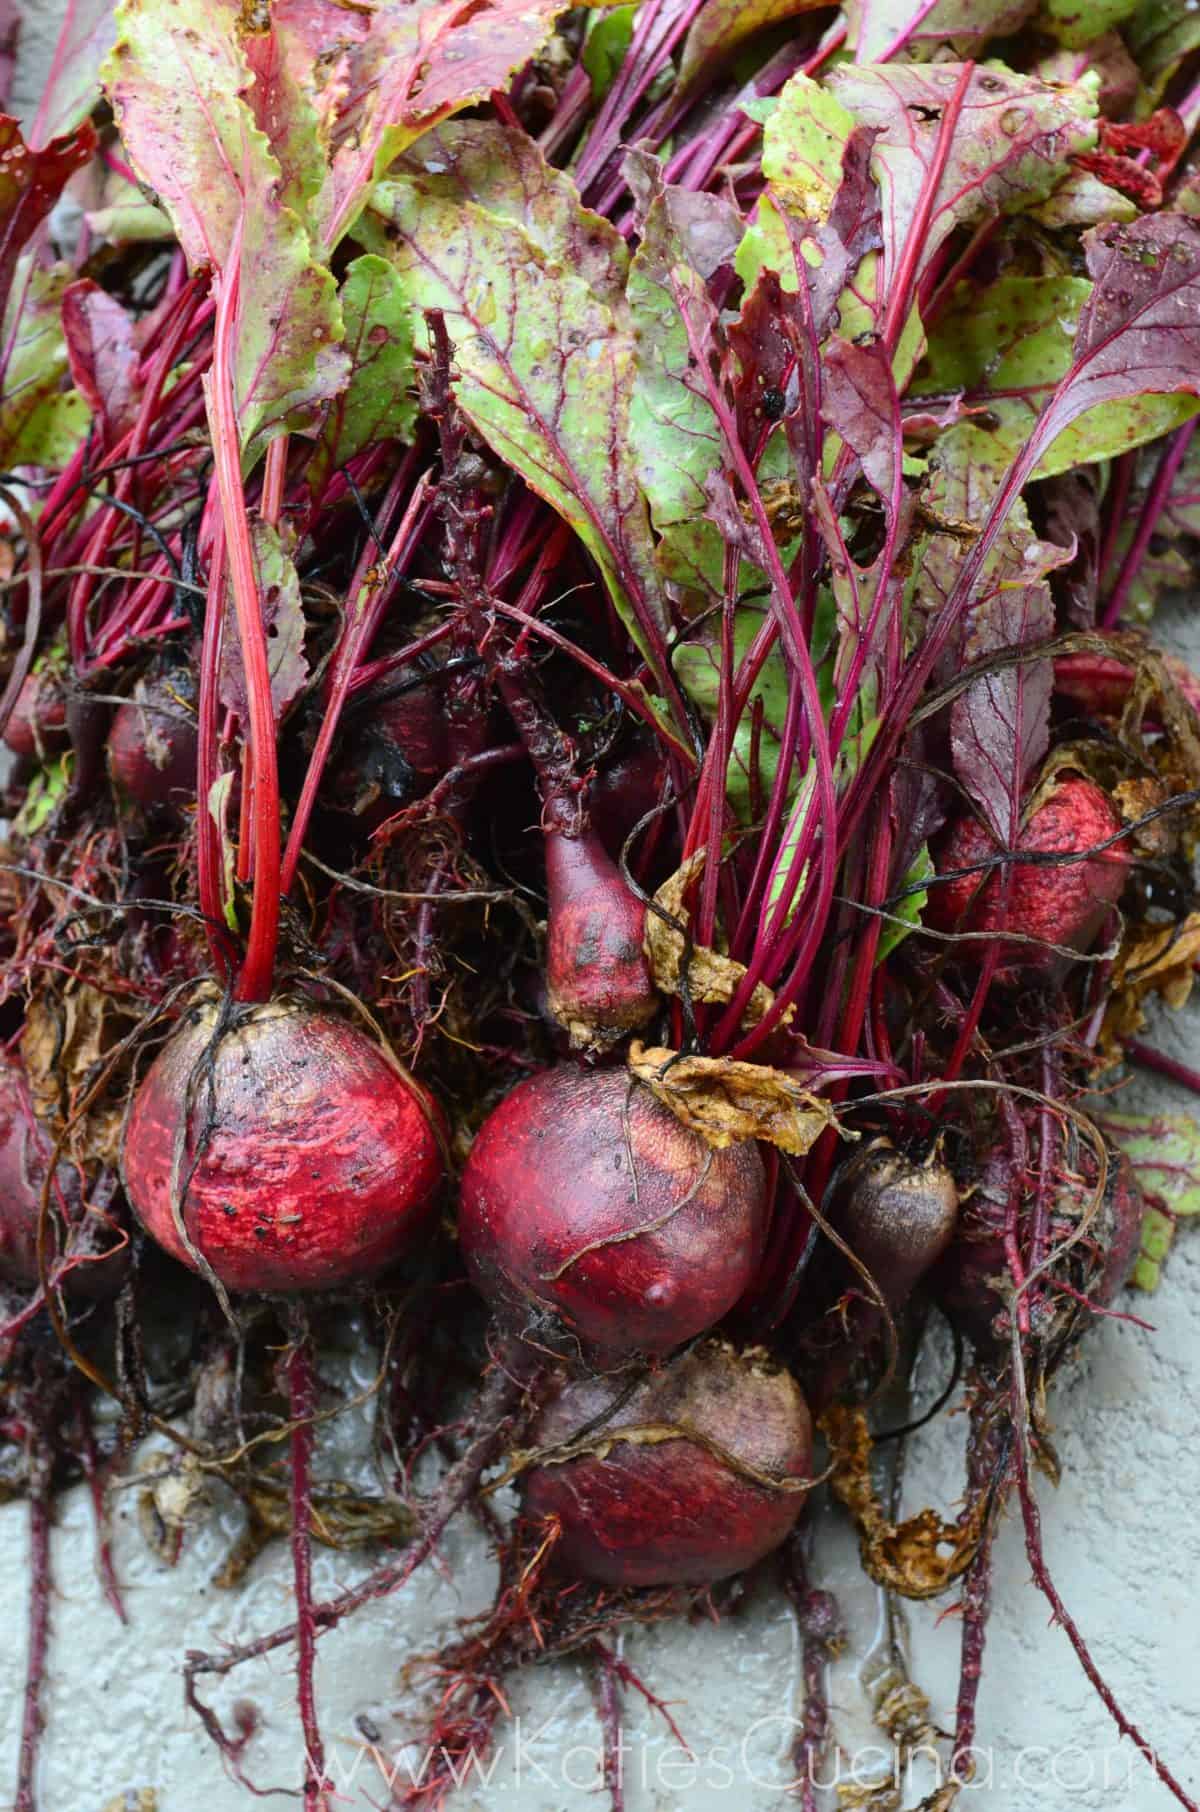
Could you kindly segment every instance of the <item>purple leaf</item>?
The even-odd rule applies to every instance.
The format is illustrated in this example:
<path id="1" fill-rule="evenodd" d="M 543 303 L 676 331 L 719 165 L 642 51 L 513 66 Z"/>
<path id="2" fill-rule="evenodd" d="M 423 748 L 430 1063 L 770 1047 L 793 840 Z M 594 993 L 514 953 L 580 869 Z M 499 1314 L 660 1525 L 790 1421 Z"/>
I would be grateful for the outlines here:
<path id="1" fill-rule="evenodd" d="M 900 412 L 890 359 L 881 341 L 863 345 L 835 337 L 822 351 L 824 417 L 857 456 L 868 481 L 890 509 L 894 495 L 902 456 Z"/>
<path id="2" fill-rule="evenodd" d="M 89 278 L 71 284 L 63 294 L 62 320 L 72 377 L 97 422 L 104 445 L 110 448 L 129 427 L 136 412 L 138 355 L 134 340 L 133 322 L 121 304 Z"/>
<path id="3" fill-rule="evenodd" d="M 42 221 L 48 216 L 71 176 L 88 162 L 94 151 L 97 137 L 88 122 L 40 150 L 30 149 L 24 142 L 17 119 L 0 113 L 0 317 L 4 313 L 20 253 Z"/>

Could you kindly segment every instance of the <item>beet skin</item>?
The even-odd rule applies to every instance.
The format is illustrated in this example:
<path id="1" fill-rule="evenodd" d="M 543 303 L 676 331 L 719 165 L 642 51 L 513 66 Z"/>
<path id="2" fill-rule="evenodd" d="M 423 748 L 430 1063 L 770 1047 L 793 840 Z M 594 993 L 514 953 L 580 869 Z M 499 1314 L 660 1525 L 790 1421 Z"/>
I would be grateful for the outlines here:
<path id="1" fill-rule="evenodd" d="M 897 1308 L 905 1302 L 923 1275 L 940 1259 L 954 1235 L 958 1216 L 958 1194 L 952 1174 L 936 1155 L 924 1162 L 910 1160 L 885 1138 L 879 1138 L 851 1159 L 843 1171 L 830 1217 L 846 1244 L 870 1273 L 890 1307 Z"/>
<path id="2" fill-rule="evenodd" d="M 548 903 L 546 974 L 547 1002 L 553 1018 L 568 1031 L 573 1048 L 595 1052 L 605 1050 L 648 1021 L 657 1009 L 657 999 L 644 951 L 645 905 L 630 888 L 595 834 L 587 830 L 579 836 L 552 829 L 545 838 Z"/>
<path id="3" fill-rule="evenodd" d="M 65 748 L 67 741 L 67 706 L 65 693 L 58 675 L 43 667 L 37 667 L 27 675 L 18 693 L 3 735 L 3 741 L 14 754 L 26 759 L 42 759 Z"/>
<path id="4" fill-rule="evenodd" d="M 216 1007 L 210 1003 L 189 1012 L 157 1057 L 137 1092 L 124 1139 L 123 1168 L 128 1199 L 148 1233 L 173 1256 L 199 1270 L 176 1228 L 172 1204 L 178 1194 L 186 1232 L 221 1282 L 232 1291 L 317 1290 L 373 1275 L 403 1256 L 430 1227 L 444 1170 L 434 1111 L 418 1087 L 356 1026 L 302 1001 L 285 1000 L 235 1010 L 228 1028 L 215 1043 Z"/>
<path id="5" fill-rule="evenodd" d="M 797 1521 L 807 1497 L 801 1485 L 811 1477 L 812 1435 L 810 1415 L 797 1383 L 760 1351 L 739 1354 L 723 1343 L 709 1340 L 647 1377 L 627 1401 L 617 1380 L 589 1379 L 564 1383 L 545 1409 L 533 1436 L 539 1448 L 568 1444 L 583 1429 L 587 1448 L 576 1457 L 533 1466 L 524 1481 L 524 1508 L 531 1517 L 558 1517 L 562 1531 L 557 1550 L 559 1563 L 576 1575 L 620 1587 L 710 1583 L 745 1569 L 781 1543 Z M 673 1427 L 696 1431 L 710 1446 L 685 1437 L 662 1439 L 662 1430 Z M 652 1431 L 657 1438 L 621 1439 L 621 1429 Z M 597 1421 L 612 1407 L 611 1421 Z"/>
<path id="6" fill-rule="evenodd" d="M 462 1181 L 459 1238 L 476 1285 L 512 1326 L 534 1330 L 539 1341 L 572 1335 L 600 1361 L 639 1353 L 662 1355 L 713 1325 L 733 1307 L 754 1275 L 764 1241 L 767 1207 L 763 1166 L 756 1146 L 749 1141 L 715 1152 L 623 1071 L 586 1071 L 565 1064 L 521 1082 L 490 1115 L 475 1141 Z"/>
<path id="7" fill-rule="evenodd" d="M 197 725 L 182 688 L 189 680 L 160 678 L 142 685 L 116 709 L 108 739 L 109 771 L 117 789 L 145 811 L 181 806 L 196 799 Z"/>
<path id="8" fill-rule="evenodd" d="M 1003 972 L 1052 968 L 1058 960 L 1048 943 L 1085 951 L 1124 889 L 1128 860 L 1120 844 L 1079 862 L 1060 865 L 1012 862 L 1009 898 L 1005 905 L 1003 868 L 962 875 L 931 888 L 926 922 L 944 931 L 1009 932 L 1041 941 L 1043 947 L 1011 945 Z M 1018 841 L 1018 853 L 1080 853 L 1105 842 L 1120 830 L 1122 821 L 1101 789 L 1084 778 L 1066 778 L 1024 826 Z M 974 817 L 962 818 L 951 828 L 938 852 L 938 871 L 946 873 L 993 859 L 1001 850 L 991 832 Z M 982 941 L 961 944 L 955 955 L 978 964 L 989 946 Z"/>

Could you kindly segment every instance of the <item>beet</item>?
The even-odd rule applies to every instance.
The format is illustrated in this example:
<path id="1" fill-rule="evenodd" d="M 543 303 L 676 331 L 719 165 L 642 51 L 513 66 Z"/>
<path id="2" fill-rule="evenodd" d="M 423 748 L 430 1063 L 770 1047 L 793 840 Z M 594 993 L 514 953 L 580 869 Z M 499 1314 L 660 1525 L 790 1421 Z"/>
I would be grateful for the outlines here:
<path id="1" fill-rule="evenodd" d="M 355 715 L 356 730 L 335 773 L 330 793 L 334 806 L 350 810 L 372 829 L 412 800 L 421 797 L 452 765 L 443 687 L 428 676 L 404 668 L 402 678 L 422 682 L 384 698 L 365 697 Z"/>
<path id="2" fill-rule="evenodd" d="M 838 1233 L 870 1273 L 890 1307 L 899 1307 L 911 1294 L 918 1281 L 937 1263 L 953 1238 L 958 1218 L 958 1193 L 952 1174 L 935 1152 L 924 1161 L 914 1161 L 895 1149 L 888 1138 L 876 1139 L 847 1163 L 841 1175 L 830 1217 Z"/>
<path id="3" fill-rule="evenodd" d="M 217 1007 L 210 1002 L 192 1010 L 168 1040 L 138 1089 L 124 1135 L 123 1168 L 129 1201 L 151 1237 L 182 1262 L 198 1268 L 177 1230 L 171 1203 L 178 1193 L 187 1234 L 221 1283 L 233 1291 L 287 1291 L 323 1289 L 375 1274 L 407 1253 L 431 1226 L 444 1168 L 436 1112 L 418 1087 L 357 1027 L 302 1000 L 284 999 L 234 1009 L 217 1039 Z"/>
<path id="4" fill-rule="evenodd" d="M 192 689 L 190 676 L 183 672 L 139 683 L 133 695 L 117 708 L 108 737 L 108 765 L 113 782 L 123 794 L 147 812 L 193 802 L 196 796 L 197 726 L 194 713 L 188 709 L 188 697 Z"/>
<path id="5" fill-rule="evenodd" d="M 39 1282 L 37 1243 L 42 1195 L 53 1150 L 51 1136 L 35 1115 L 31 1090 L 20 1062 L 0 1052 L 0 1279 L 31 1288 Z M 72 1165 L 61 1161 L 56 1168 L 50 1229 L 58 1228 L 64 1214 L 69 1226 L 61 1255 L 51 1246 L 48 1266 L 52 1273 L 60 1260 L 81 1260 L 71 1270 L 66 1283 L 71 1293 L 92 1296 L 109 1295 L 119 1287 L 125 1273 L 123 1246 L 107 1253 L 109 1225 L 102 1216 L 85 1214 L 79 1176 Z"/>
<path id="6" fill-rule="evenodd" d="M 1008 1348 L 1007 1311 L 1011 1281 L 1003 1237 L 1012 1166 L 1007 1152 L 999 1149 L 984 1162 L 977 1186 L 966 1199 L 958 1235 L 932 1274 L 934 1293 L 950 1321 L 981 1353 L 994 1355 Z M 1110 1153 L 1105 1197 L 1085 1236 L 1065 1253 L 1063 1262 L 1071 1289 L 1101 1308 L 1110 1306 L 1127 1280 L 1139 1249 L 1144 1203 L 1134 1170 L 1125 1156 Z M 1055 1299 L 1051 1277 L 1049 1295 L 1040 1294 L 1041 1311 L 1035 1310 L 1035 1325 L 1052 1349 L 1062 1350 L 1081 1330 L 1089 1318 L 1074 1296 Z M 1095 1182 L 1084 1179 L 1058 1193 L 1049 1231 L 1050 1246 L 1060 1245 L 1075 1231 L 1079 1215 L 1088 1208 Z"/>
<path id="7" fill-rule="evenodd" d="M 22 684 L 3 734 L 3 741 L 13 753 L 23 758 L 41 760 L 66 748 L 68 740 L 66 695 L 59 674 L 43 666 L 31 671 Z"/>
<path id="8" fill-rule="evenodd" d="M 756 1271 L 765 1236 L 767 1205 L 764 1170 L 756 1145 L 747 1141 L 716 1152 L 623 1071 L 587 1072 L 565 1064 L 521 1082 L 495 1109 L 476 1138 L 462 1180 L 459 1238 L 472 1279 L 507 1322 L 545 1342 L 576 1341 L 600 1360 L 616 1360 L 638 1352 L 661 1356 L 716 1323 L 738 1300 Z"/>
<path id="9" fill-rule="evenodd" d="M 1128 874 L 1128 856 L 1119 844 L 1079 862 L 1060 865 L 1012 863 L 1009 897 L 1005 905 L 1003 869 L 967 874 L 943 882 L 931 890 L 926 922 L 945 931 L 1004 932 L 1085 952 L 1121 894 Z M 1018 838 L 1018 852 L 1046 854 L 1085 851 L 1105 842 L 1119 831 L 1123 822 L 1101 789 L 1088 780 L 1071 776 L 1063 781 L 1026 823 Z M 1001 848 L 988 828 L 972 817 L 962 818 L 949 830 L 937 855 L 938 873 L 950 872 L 995 858 Z M 1011 978 L 1023 970 L 1053 968 L 1059 960 L 1051 949 L 1015 945 L 1007 953 L 1004 972 Z M 955 954 L 975 964 L 982 960 L 987 942 L 964 943 Z"/>
<path id="10" fill-rule="evenodd" d="M 591 785 L 588 796 L 588 808 L 592 824 L 613 861 L 619 860 L 626 840 L 637 824 L 659 805 L 664 790 L 665 768 L 659 751 L 652 745 L 637 748 L 604 766 Z"/>
<path id="11" fill-rule="evenodd" d="M 553 1018 L 569 1032 L 572 1048 L 596 1053 L 608 1049 L 626 1034 L 646 1024 L 656 1011 L 657 999 L 644 952 L 645 906 L 629 886 L 593 831 L 577 835 L 552 829 L 545 838 L 548 903 L 546 972 L 547 1003 Z"/>
<path id="12" fill-rule="evenodd" d="M 739 1353 L 724 1343 L 708 1340 L 643 1380 L 628 1399 L 618 1382 L 594 1378 L 564 1383 L 545 1408 L 533 1435 L 538 1448 L 569 1445 L 582 1430 L 587 1449 L 568 1459 L 534 1465 L 524 1479 L 524 1508 L 531 1517 L 556 1517 L 562 1526 L 557 1560 L 572 1573 L 618 1587 L 710 1583 L 748 1568 L 783 1541 L 802 1512 L 807 1492 L 796 1487 L 811 1477 L 812 1429 L 808 1409 L 796 1381 L 760 1350 Z M 621 1439 L 622 1430 L 653 1429 L 658 1439 Z M 664 1427 L 680 1429 L 678 1437 L 662 1439 Z M 684 1429 L 702 1436 L 711 1446 L 687 1438 Z"/>
<path id="13" fill-rule="evenodd" d="M 1120 716 L 1132 689 L 1135 670 L 1128 660 L 1096 653 L 1080 653 L 1057 657 L 1054 662 L 1054 687 L 1057 694 L 1091 712 L 1105 716 Z M 1167 652 L 1160 656 L 1166 669 L 1194 710 L 1200 711 L 1200 680 L 1182 660 Z"/>

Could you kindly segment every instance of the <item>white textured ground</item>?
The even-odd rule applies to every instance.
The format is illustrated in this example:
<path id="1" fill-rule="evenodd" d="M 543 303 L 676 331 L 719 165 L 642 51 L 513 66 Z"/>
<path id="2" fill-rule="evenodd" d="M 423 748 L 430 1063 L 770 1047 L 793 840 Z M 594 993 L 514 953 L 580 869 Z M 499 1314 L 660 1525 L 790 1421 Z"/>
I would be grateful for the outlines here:
<path id="1" fill-rule="evenodd" d="M 1200 1615 L 1200 1453 L 1196 1375 L 1200 1362 L 1200 1251 L 1183 1236 L 1159 1296 L 1133 1304 L 1157 1323 L 1154 1335 L 1112 1322 L 1098 1330 L 1052 1404 L 1066 1476 L 1058 1493 L 1041 1486 L 1048 1564 L 1118 1698 L 1193 1791 L 1200 1792 L 1200 1693 L 1195 1634 Z M 160 1812 L 240 1812 L 255 1802 L 224 1775 L 215 1751 L 183 1706 L 178 1668 L 185 1650 L 237 1642 L 288 1617 L 288 1560 L 278 1546 L 259 1561 L 236 1595 L 209 1584 L 233 1526 L 220 1511 L 190 1541 L 174 1571 L 153 1558 L 139 1535 L 132 1492 L 119 1499 L 115 1547 L 130 1618 L 124 1629 L 97 1596 L 88 1510 L 78 1492 L 65 1500 L 52 1551 L 57 1581 L 41 1801 L 43 1812 L 99 1812 L 124 1793 L 153 1787 Z M 636 1700 L 629 1701 L 625 1774 L 628 1812 L 762 1812 L 787 1804 L 785 1759 L 798 1703 L 797 1641 L 789 1611 L 776 1599 L 752 1599 L 720 1627 L 668 1628 L 631 1639 L 625 1653 L 672 1705 L 692 1758 Z M 996 1608 L 980 1705 L 980 1775 L 959 1804 L 969 1812 L 1161 1812 L 1174 1803 L 1118 1736 L 1032 1586 L 1017 1524 L 1010 1520 L 997 1543 Z M 333 1771 L 351 1808 L 387 1803 L 382 1761 L 401 1783 L 422 1757 L 402 1747 L 429 1692 L 404 1680 L 405 1665 L 435 1647 L 458 1618 L 487 1603 L 493 1568 L 480 1543 L 463 1527 L 447 1539 L 440 1568 L 426 1568 L 401 1597 L 364 1612 L 321 1642 L 318 1690 Z M 517 1682 L 510 1725 L 487 1779 L 472 1778 L 452 1799 L 453 1812 L 589 1812 L 598 1804 L 598 1730 L 588 1680 L 574 1667 L 553 1667 Z M 857 1682 L 878 1633 L 875 1595 L 863 1585 L 844 1526 L 824 1512 L 819 1541 L 822 1582 L 838 1590 L 855 1632 L 833 1686 L 840 1736 L 868 1776 L 881 1767 Z M 22 1506 L 0 1508 L 0 1803 L 12 1777 L 24 1660 L 25 1518 Z M 245 1759 L 257 1784 L 294 1789 L 300 1774 L 290 1661 L 284 1651 L 242 1674 L 216 1704 L 252 1699 L 265 1721 Z M 935 1719 L 952 1722 L 958 1631 L 931 1607 L 911 1614 L 912 1673 L 930 1694 Z M 961 1418 L 944 1417 L 912 1444 L 908 1472 L 925 1500 L 952 1507 L 961 1484 Z M 22 93 L 36 95 L 36 42 L 50 36 L 53 0 L 31 0 Z M 1155 1030 L 1159 1043 L 1200 1063 L 1200 1007 Z M 316 1585 L 321 1596 L 358 1575 L 365 1563 L 316 1552 Z M 1140 1080 L 1127 1103 L 1189 1109 L 1190 1100 Z M 380 1736 L 373 1753 L 354 1722 L 365 1712 Z M 1177 616 L 1174 638 L 1200 652 L 1200 641 Z"/>

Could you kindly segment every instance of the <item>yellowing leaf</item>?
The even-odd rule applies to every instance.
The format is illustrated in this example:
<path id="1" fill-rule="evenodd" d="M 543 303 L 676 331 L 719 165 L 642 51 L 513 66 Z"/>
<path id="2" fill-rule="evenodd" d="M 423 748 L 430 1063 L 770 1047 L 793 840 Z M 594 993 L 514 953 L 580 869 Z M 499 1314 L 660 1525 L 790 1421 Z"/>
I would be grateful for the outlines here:
<path id="1" fill-rule="evenodd" d="M 718 1057 L 686 1056 L 666 1048 L 647 1048 L 636 1040 L 629 1050 L 628 1069 L 689 1129 L 696 1132 L 715 1150 L 745 1139 L 761 1139 L 792 1155 L 804 1155 L 825 1130 L 839 1126 L 831 1106 L 801 1086 L 789 1073 L 763 1065 Z"/>

